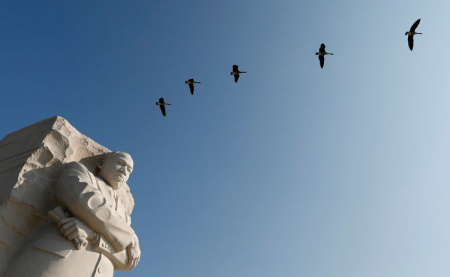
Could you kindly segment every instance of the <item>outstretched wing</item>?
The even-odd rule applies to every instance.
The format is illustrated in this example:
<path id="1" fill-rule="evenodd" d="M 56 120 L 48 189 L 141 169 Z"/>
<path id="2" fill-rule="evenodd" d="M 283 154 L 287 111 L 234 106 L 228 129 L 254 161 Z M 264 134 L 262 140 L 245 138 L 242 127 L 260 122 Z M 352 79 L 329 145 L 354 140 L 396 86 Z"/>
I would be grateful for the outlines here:
<path id="1" fill-rule="evenodd" d="M 238 66 L 239 65 L 233 65 L 233 72 L 238 72 L 239 71 Z"/>
<path id="2" fill-rule="evenodd" d="M 320 67 L 323 68 L 324 64 L 324 56 L 323 55 L 319 55 Z"/>
<path id="3" fill-rule="evenodd" d="M 234 79 L 235 83 L 237 83 L 240 75 L 236 74 L 235 76 L 234 74 Z"/>
<path id="4" fill-rule="evenodd" d="M 415 32 L 415 30 L 418 26 L 420 22 L 421 19 L 417 19 L 419 20 L 416 20 L 412 26 L 411 25 L 410 32 Z"/>
<path id="5" fill-rule="evenodd" d="M 413 46 L 414 42 L 413 40 L 413 36 L 409 35 L 408 38 L 408 44 L 411 51 L 413 50 Z"/>
<path id="6" fill-rule="evenodd" d="M 319 52 L 325 52 L 325 47 L 326 47 L 324 43 L 322 43 L 320 47 Z"/>
<path id="7" fill-rule="evenodd" d="M 166 116 L 166 112 L 165 107 L 164 105 L 159 105 L 163 116 Z"/>
<path id="8" fill-rule="evenodd" d="M 194 85 L 190 83 L 189 86 L 191 94 L 192 96 L 194 93 Z"/>

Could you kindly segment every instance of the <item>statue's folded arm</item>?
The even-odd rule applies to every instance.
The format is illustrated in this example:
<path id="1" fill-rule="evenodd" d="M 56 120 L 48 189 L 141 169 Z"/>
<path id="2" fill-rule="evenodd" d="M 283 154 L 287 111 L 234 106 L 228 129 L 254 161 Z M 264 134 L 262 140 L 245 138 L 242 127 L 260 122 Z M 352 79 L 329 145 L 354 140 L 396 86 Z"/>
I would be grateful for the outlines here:
<path id="1" fill-rule="evenodd" d="M 69 210 L 72 215 L 80 219 L 95 231 L 105 237 L 117 251 L 123 250 L 132 242 L 135 235 L 134 231 L 118 213 L 106 199 L 97 184 L 96 177 L 83 165 L 77 162 L 73 162 L 66 165 L 57 182 L 55 192 L 57 201 L 63 206 Z"/>

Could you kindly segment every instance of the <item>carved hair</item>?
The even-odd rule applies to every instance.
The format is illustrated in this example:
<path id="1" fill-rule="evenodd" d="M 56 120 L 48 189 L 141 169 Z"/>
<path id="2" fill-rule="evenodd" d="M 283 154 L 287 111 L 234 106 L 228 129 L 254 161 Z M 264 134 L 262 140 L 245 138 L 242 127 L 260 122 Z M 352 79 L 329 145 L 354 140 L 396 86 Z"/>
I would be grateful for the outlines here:
<path id="1" fill-rule="evenodd" d="M 117 151 L 113 151 L 115 152 L 108 152 L 101 155 L 97 163 L 96 169 L 96 173 L 97 175 L 101 168 L 101 167 L 107 159 L 108 159 L 114 156 L 119 154 L 122 155 L 128 155 L 131 159 L 131 155 L 125 152 Z"/>

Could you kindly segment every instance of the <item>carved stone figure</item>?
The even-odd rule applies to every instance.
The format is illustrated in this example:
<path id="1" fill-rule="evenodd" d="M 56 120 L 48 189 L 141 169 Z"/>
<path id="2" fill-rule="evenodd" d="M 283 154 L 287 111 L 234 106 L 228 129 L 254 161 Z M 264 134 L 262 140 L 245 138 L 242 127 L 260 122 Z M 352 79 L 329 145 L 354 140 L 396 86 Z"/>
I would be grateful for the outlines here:
<path id="1" fill-rule="evenodd" d="M 130 270 L 136 266 L 140 257 L 139 240 L 130 225 L 131 221 L 126 209 L 118 199 L 116 192 L 127 180 L 133 169 L 133 160 L 129 154 L 121 152 L 113 152 L 105 155 L 104 159 L 99 166 L 98 177 L 91 173 L 85 166 L 78 162 L 73 162 L 66 165 L 57 182 L 55 190 L 55 196 L 59 206 L 50 211 L 49 215 L 57 228 L 43 230 L 33 244 L 21 255 L 17 259 L 14 266 L 8 271 L 8 276 L 112 276 L 114 269 L 123 270 Z"/>
<path id="2" fill-rule="evenodd" d="M 42 276 L 46 277 L 61 276 L 112 276 L 114 270 L 130 270 L 136 266 L 140 257 L 139 240 L 130 225 L 134 201 L 126 182 L 133 169 L 133 160 L 129 154 L 122 152 L 112 152 L 80 133 L 61 117 L 53 117 L 12 133 L 0 141 L 0 218 L 0 276 Z"/>

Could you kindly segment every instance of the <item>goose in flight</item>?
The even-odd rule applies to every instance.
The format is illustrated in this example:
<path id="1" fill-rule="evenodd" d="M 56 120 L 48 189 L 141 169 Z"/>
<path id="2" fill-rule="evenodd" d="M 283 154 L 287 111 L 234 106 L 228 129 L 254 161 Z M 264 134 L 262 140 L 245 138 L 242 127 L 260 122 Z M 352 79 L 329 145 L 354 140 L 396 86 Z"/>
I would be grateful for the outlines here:
<path id="1" fill-rule="evenodd" d="M 196 83 L 200 84 L 200 82 L 198 82 L 191 78 L 192 79 L 190 79 L 186 81 L 185 80 L 185 84 L 188 84 L 190 89 L 191 95 L 195 94 L 194 93 L 194 84 Z"/>
<path id="2" fill-rule="evenodd" d="M 324 59 L 325 61 L 324 56 L 327 55 L 334 55 L 333 53 L 329 53 L 325 51 L 325 47 L 326 47 L 324 43 L 322 43 L 320 47 L 319 52 L 315 52 L 317 53 L 314 55 L 318 55 L 318 56 L 320 63 L 320 67 L 323 68 L 324 64 Z"/>
<path id="3" fill-rule="evenodd" d="M 230 74 L 234 76 L 234 80 L 236 84 L 237 83 L 240 75 L 242 73 L 246 73 L 248 72 L 239 71 L 238 65 L 233 65 L 233 70 Z"/>
<path id="4" fill-rule="evenodd" d="M 405 35 L 408 35 L 408 44 L 411 51 L 413 50 L 414 42 L 414 38 L 413 40 L 414 35 L 419 34 L 423 34 L 421 33 L 415 32 L 415 31 L 419 24 L 421 20 L 420 17 L 419 19 L 415 21 L 413 25 L 411 26 L 410 31 L 405 32 Z"/>
<path id="5" fill-rule="evenodd" d="M 159 98 L 159 102 L 156 102 L 156 106 L 157 104 L 160 108 L 163 116 L 167 116 L 166 115 L 165 105 L 172 105 L 168 103 L 165 103 L 164 98 L 160 97 L 162 98 Z"/>

